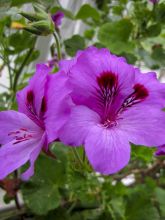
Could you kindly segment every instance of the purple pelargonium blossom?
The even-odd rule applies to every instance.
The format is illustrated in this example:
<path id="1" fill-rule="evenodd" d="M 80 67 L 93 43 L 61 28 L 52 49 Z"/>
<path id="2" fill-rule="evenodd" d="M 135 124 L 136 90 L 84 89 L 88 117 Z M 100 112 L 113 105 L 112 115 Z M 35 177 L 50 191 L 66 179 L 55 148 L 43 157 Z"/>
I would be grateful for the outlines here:
<path id="1" fill-rule="evenodd" d="M 139 69 L 135 68 L 127 63 L 124 58 L 113 55 L 106 49 L 98 49 L 94 47 L 90 47 L 84 51 L 79 52 L 75 58 L 69 61 L 65 60 L 60 62 L 60 69 L 65 72 L 68 83 L 72 91 L 70 96 L 74 105 L 72 108 L 71 113 L 67 121 L 60 131 L 60 139 L 66 144 L 73 146 L 77 146 L 84 145 L 86 154 L 91 164 L 95 170 L 105 175 L 112 174 L 122 169 L 128 162 L 130 158 L 130 142 L 137 145 L 156 146 L 163 144 L 165 140 L 164 129 L 165 131 L 165 113 L 160 109 L 164 106 L 165 100 L 165 84 L 159 83 L 154 73 L 150 73 L 142 74 Z"/>
<path id="2" fill-rule="evenodd" d="M 58 125 L 56 118 L 56 114 L 59 110 L 59 103 L 64 97 L 59 97 L 59 91 L 65 87 L 65 78 L 64 80 L 58 75 L 49 75 L 50 70 L 47 66 L 42 64 L 38 64 L 37 67 L 36 72 L 32 79 L 30 80 L 29 85 L 22 90 L 17 93 L 17 100 L 18 104 L 19 112 L 13 111 L 6 111 L 0 112 L 0 145 L 2 145 L 0 148 L 0 179 L 4 178 L 9 174 L 24 164 L 28 161 L 30 162 L 30 166 L 26 172 L 22 174 L 22 178 L 26 180 L 32 176 L 34 172 L 34 164 L 41 150 L 45 152 L 49 152 L 48 144 L 58 138 L 57 131 L 63 121 L 61 120 Z M 61 119 L 65 119 L 64 115 Z"/>
<path id="3" fill-rule="evenodd" d="M 156 153 L 155 151 L 155 156 L 165 156 L 165 144 L 163 145 L 162 145 L 158 147 Z"/>
<path id="4" fill-rule="evenodd" d="M 64 17 L 64 13 L 62 11 L 58 11 L 50 17 L 52 18 L 52 19 L 56 27 L 59 27 L 61 25 L 63 17 Z"/>

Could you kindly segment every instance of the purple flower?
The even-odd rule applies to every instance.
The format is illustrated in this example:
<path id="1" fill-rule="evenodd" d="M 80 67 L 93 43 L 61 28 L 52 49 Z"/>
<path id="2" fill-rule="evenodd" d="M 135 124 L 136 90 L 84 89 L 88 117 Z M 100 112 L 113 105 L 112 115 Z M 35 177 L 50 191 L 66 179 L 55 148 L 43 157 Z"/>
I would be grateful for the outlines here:
<path id="1" fill-rule="evenodd" d="M 57 67 L 58 67 L 58 58 L 56 56 L 51 59 L 47 61 L 48 67 L 52 68 Z"/>
<path id="2" fill-rule="evenodd" d="M 165 145 L 162 145 L 158 147 L 156 153 L 155 151 L 155 156 L 165 156 Z"/>
<path id="3" fill-rule="evenodd" d="M 17 169 L 28 161 L 30 162 L 30 167 L 22 176 L 23 179 L 26 180 L 32 176 L 34 172 L 34 164 L 41 150 L 45 152 L 49 152 L 48 144 L 58 138 L 57 131 L 62 124 L 65 117 L 66 112 L 59 113 L 63 116 L 59 124 L 56 115 L 57 112 L 62 111 L 59 107 L 61 100 L 64 99 L 64 96 L 59 97 L 59 91 L 64 88 L 65 88 L 65 79 L 59 77 L 59 74 L 53 75 L 49 75 L 50 69 L 46 65 L 40 64 L 37 67 L 36 73 L 32 79 L 30 80 L 29 85 L 22 90 L 17 93 L 17 97 L 19 112 L 13 111 L 8 111 L 0 112 L 0 131 L 1 129 L 0 137 L 0 162 L 0 179 L 2 179 L 12 172 Z"/>
<path id="4" fill-rule="evenodd" d="M 68 145 L 75 146 L 84 145 L 86 154 L 91 164 L 95 170 L 105 175 L 112 174 L 122 169 L 128 162 L 130 158 L 130 142 L 137 145 L 154 146 L 162 145 L 165 140 L 164 130 L 165 128 L 165 113 L 160 109 L 164 106 L 165 100 L 165 84 L 161 84 L 156 78 L 155 73 L 150 73 L 142 74 L 140 70 L 126 63 L 125 59 L 111 54 L 107 49 L 98 49 L 94 47 L 90 47 L 84 51 L 79 52 L 75 58 L 69 61 L 65 60 L 60 62 L 60 70 L 65 73 L 72 92 L 70 94 L 73 104 L 70 115 L 67 121 L 59 132 L 61 141 Z"/>
<path id="5" fill-rule="evenodd" d="M 158 0 L 149 0 L 151 3 L 156 4 L 160 1 Z"/>
<path id="6" fill-rule="evenodd" d="M 62 11 L 58 11 L 53 15 L 51 17 L 56 27 L 60 26 L 62 22 L 63 16 L 64 18 L 64 13 Z"/>

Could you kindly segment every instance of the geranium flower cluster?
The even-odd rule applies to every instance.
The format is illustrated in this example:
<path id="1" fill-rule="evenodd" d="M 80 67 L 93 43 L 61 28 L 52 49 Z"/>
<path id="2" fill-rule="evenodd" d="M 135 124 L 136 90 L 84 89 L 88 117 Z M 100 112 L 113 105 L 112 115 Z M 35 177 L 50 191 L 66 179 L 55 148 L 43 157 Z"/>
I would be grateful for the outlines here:
<path id="1" fill-rule="evenodd" d="M 79 51 L 73 59 L 60 61 L 59 66 L 59 72 L 54 74 L 50 74 L 52 69 L 43 64 L 36 65 L 36 73 L 30 81 L 27 87 L 17 93 L 18 112 L 12 110 L 0 112 L 0 179 L 4 178 L 9 174 L 24 164 L 29 161 L 31 166 L 21 175 L 24 180 L 30 179 L 34 172 L 34 163 L 41 151 L 49 152 L 50 143 L 59 140 L 65 144 L 74 147 L 78 147 L 83 145 L 88 159 L 94 170 L 106 175 L 112 174 L 117 172 L 127 165 L 130 159 L 130 144 L 149 146 L 159 146 L 157 155 L 161 154 L 163 146 L 165 142 L 165 114 L 162 110 L 165 104 L 165 84 L 159 82 L 156 77 L 155 73 L 151 72 L 143 74 L 138 68 L 128 64 L 124 58 L 116 56 L 110 53 L 108 49 L 98 49 L 94 47 L 90 47 L 83 51 Z"/>

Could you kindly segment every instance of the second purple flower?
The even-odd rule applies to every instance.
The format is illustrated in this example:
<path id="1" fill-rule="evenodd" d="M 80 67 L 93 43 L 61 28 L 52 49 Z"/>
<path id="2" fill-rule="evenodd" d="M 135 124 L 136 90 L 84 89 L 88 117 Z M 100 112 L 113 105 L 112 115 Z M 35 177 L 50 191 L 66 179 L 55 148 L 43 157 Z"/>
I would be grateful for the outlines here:
<path id="1" fill-rule="evenodd" d="M 164 128 L 165 130 L 165 113 L 161 110 L 165 102 L 165 85 L 160 83 L 156 78 L 154 73 L 141 74 L 140 70 L 127 63 L 124 58 L 113 55 L 106 49 L 99 49 L 91 47 L 82 52 L 79 52 L 75 58 L 69 61 L 65 60 L 60 63 L 61 69 L 68 80 L 68 83 L 72 91 L 70 95 L 73 105 L 70 116 L 63 127 L 60 131 L 60 139 L 66 144 L 73 146 L 77 146 L 84 145 L 86 154 L 91 164 L 95 170 L 103 174 L 112 174 L 123 168 L 128 162 L 130 158 L 130 142 L 137 145 L 154 146 L 158 146 L 165 143 Z"/>

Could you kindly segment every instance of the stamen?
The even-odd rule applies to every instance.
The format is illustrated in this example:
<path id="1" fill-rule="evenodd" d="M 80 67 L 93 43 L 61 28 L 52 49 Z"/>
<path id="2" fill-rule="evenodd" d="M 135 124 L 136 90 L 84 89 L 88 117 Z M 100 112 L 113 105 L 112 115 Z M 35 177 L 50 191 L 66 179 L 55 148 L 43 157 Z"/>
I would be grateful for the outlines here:
<path id="1" fill-rule="evenodd" d="M 103 123 L 102 122 L 102 127 L 107 128 L 111 128 L 117 125 L 117 124 L 116 120 L 112 120 L 108 119 Z"/>
<path id="2" fill-rule="evenodd" d="M 121 107 L 118 112 L 119 113 L 120 113 L 125 110 L 125 109 L 134 105 L 144 100 L 149 94 L 147 89 L 141 84 L 135 84 L 133 88 L 134 88 L 134 92 L 127 97 L 124 101 Z"/>
<path id="3" fill-rule="evenodd" d="M 22 142 L 25 141 L 29 140 L 29 139 L 33 138 L 33 135 L 28 131 L 29 130 L 25 128 L 21 128 L 18 130 L 9 132 L 8 135 L 9 136 L 10 136 L 16 141 L 12 144 L 14 145 Z"/>

